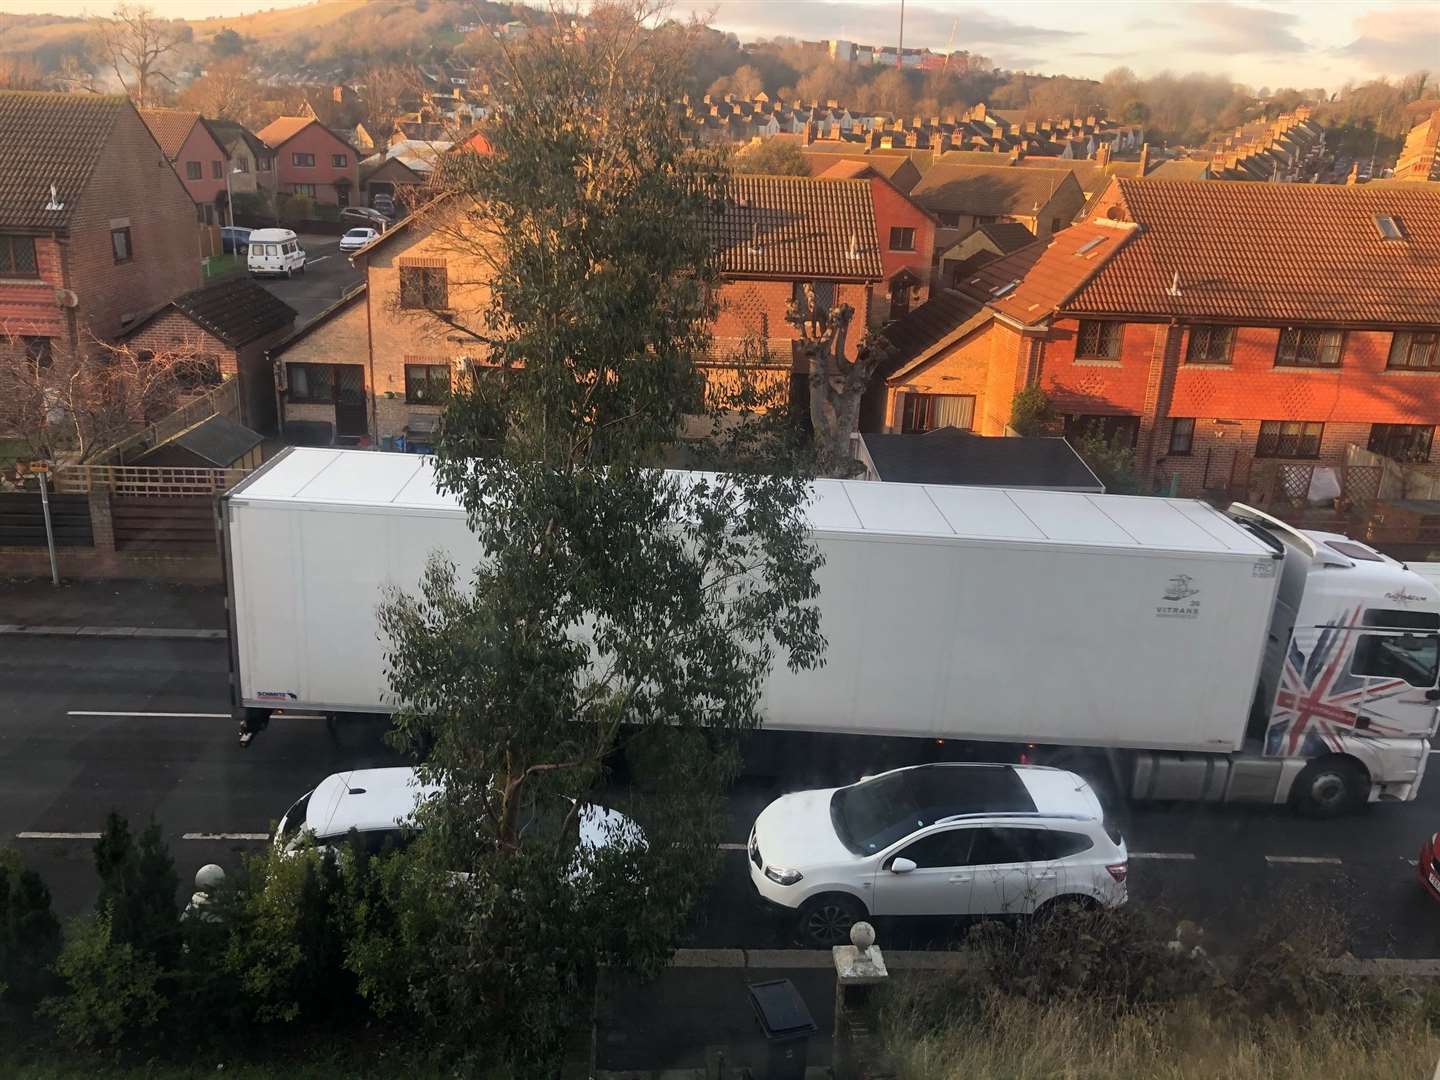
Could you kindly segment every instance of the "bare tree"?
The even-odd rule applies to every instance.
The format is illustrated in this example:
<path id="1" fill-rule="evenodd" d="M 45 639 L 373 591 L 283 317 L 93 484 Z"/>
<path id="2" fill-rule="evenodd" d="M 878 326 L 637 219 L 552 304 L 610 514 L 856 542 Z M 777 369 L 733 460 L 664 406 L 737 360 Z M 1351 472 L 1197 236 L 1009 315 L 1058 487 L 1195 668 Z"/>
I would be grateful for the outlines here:
<path id="1" fill-rule="evenodd" d="M 122 0 L 113 10 L 109 18 L 97 18 L 94 23 L 100 51 L 127 93 L 140 109 L 154 104 L 154 80 L 162 80 L 173 85 L 174 81 L 162 66 L 166 57 L 187 39 L 187 29 L 183 24 L 161 19 L 147 6 Z"/>
<path id="2" fill-rule="evenodd" d="M 9 56 L 0 58 L 0 89 L 13 90 L 36 90 L 51 89 L 50 81 L 37 63 L 28 57 Z"/>
<path id="3" fill-rule="evenodd" d="M 49 338 L 24 337 L 0 328 L 0 433 L 24 440 L 37 456 L 84 462 L 121 439 L 176 409 L 185 393 L 218 379 L 214 358 L 201 353 L 199 341 L 179 344 L 171 350 L 160 354 L 96 341 L 72 354 L 52 351 Z"/>
<path id="4" fill-rule="evenodd" d="M 406 111 L 412 103 L 421 100 L 423 85 L 418 69 L 411 66 L 392 64 L 372 68 L 363 78 L 366 123 L 373 137 L 379 140 L 387 139 L 397 116 Z"/>
<path id="5" fill-rule="evenodd" d="M 809 404 L 818 468 L 823 474 L 847 476 L 854 466 L 849 437 L 857 430 L 861 400 L 873 376 L 892 350 L 883 339 L 868 336 L 860 342 L 853 359 L 846 355 L 847 338 L 855 312 L 849 304 L 841 304 L 829 309 L 817 302 L 815 282 L 804 283 L 801 298 L 788 304 L 786 320 L 801 333 L 801 348 L 809 364 Z"/>
<path id="6" fill-rule="evenodd" d="M 191 82 L 180 95 L 180 102 L 207 117 L 245 122 L 250 117 L 262 95 L 262 90 L 249 60 L 241 54 L 211 65 L 202 76 Z"/>

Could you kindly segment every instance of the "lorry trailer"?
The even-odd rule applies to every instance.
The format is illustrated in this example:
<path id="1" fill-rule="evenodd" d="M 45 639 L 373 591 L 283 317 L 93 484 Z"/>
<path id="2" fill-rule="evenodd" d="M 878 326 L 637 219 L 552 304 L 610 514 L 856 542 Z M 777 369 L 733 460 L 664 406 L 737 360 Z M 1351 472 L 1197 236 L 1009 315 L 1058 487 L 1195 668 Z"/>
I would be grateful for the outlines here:
<path id="1" fill-rule="evenodd" d="M 1018 489 L 817 480 L 808 509 L 810 533 L 826 558 L 818 577 L 826 666 L 796 673 L 776 663 L 764 693 L 765 727 L 777 730 L 1032 746 L 1031 760 L 1067 760 L 1074 751 L 1103 753 L 1124 793 L 1136 798 L 1295 803 L 1318 815 L 1336 814 L 1366 801 L 1413 799 L 1419 791 L 1440 704 L 1440 589 L 1403 565 L 1344 535 L 1301 531 L 1239 503 L 1222 512 L 1199 500 Z M 386 585 L 413 591 L 432 552 L 444 551 L 463 572 L 483 556 L 456 500 L 436 488 L 430 460 L 416 455 L 299 448 L 285 451 L 223 496 L 223 543 L 230 602 L 233 706 L 251 724 L 277 709 L 344 714 L 392 711 L 376 610 Z"/>

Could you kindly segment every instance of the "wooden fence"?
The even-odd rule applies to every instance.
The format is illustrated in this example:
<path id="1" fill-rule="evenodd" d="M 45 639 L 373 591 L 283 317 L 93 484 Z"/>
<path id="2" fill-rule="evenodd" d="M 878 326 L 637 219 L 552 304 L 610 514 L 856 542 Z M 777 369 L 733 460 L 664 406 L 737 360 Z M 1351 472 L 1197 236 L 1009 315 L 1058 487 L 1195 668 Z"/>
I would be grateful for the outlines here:
<path id="1" fill-rule="evenodd" d="M 120 465 L 213 415 L 237 417 L 240 411 L 239 380 L 232 376 L 213 389 L 188 401 L 153 424 L 106 449 L 95 459 L 98 463 Z"/>
<path id="2" fill-rule="evenodd" d="M 219 495 L 241 481 L 251 470 L 241 468 L 225 469 L 103 465 L 66 465 L 55 469 L 54 480 L 57 491 L 69 494 L 84 494 L 104 490 L 115 496 L 142 496 L 162 498 L 176 498 Z"/>
<path id="3" fill-rule="evenodd" d="M 46 537 L 42 502 L 39 492 L 0 493 L 0 546 L 46 546 Z M 91 547 L 94 541 L 89 501 L 85 495 L 52 494 L 49 499 L 52 523 L 57 547 Z"/>
<path id="4" fill-rule="evenodd" d="M 176 555 L 212 553 L 216 550 L 217 537 L 214 505 L 210 499 L 116 496 L 109 500 L 115 549 L 122 553 L 171 554 Z"/>

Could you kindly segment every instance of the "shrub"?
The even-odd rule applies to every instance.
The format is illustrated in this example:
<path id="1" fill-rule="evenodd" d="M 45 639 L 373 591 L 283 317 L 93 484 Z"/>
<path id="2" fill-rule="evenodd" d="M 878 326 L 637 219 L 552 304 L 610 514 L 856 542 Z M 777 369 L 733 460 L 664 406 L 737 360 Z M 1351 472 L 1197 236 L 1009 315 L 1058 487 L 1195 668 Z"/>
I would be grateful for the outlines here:
<path id="1" fill-rule="evenodd" d="M 1141 486 L 1136 472 L 1135 450 L 1125 443 L 1121 434 L 1108 442 L 1097 428 L 1093 427 L 1071 440 L 1073 447 L 1104 485 L 1109 494 L 1136 494 Z"/>
<path id="2" fill-rule="evenodd" d="M 149 823 L 136 844 L 125 819 L 112 811 L 107 818 L 105 829 L 94 848 L 95 866 L 102 883 L 96 909 L 109 915 L 115 942 L 132 945 L 142 954 L 156 961 L 163 968 L 173 968 L 178 959 L 180 947 L 179 909 L 176 900 L 179 883 L 172 858 L 155 822 Z"/>
<path id="3" fill-rule="evenodd" d="M 1040 436 L 1053 434 L 1059 419 L 1047 394 L 1037 385 L 1018 391 L 1013 398 L 1010 426 L 1019 436 Z"/>
<path id="4" fill-rule="evenodd" d="M 42 1006 L 43 1013 L 54 1019 L 62 1039 L 74 1044 L 98 1047 L 115 1047 L 155 1028 L 166 1005 L 160 990 L 162 971 L 152 958 L 130 943 L 116 940 L 109 911 L 103 911 L 94 917 L 72 924 L 56 966 L 66 988 L 63 996 L 48 998 Z"/>
<path id="5" fill-rule="evenodd" d="M 0 848 L 0 995 L 27 1002 L 36 1000 L 48 990 L 53 980 L 51 969 L 60 948 L 60 926 L 51 909 L 51 898 L 48 888 L 34 871 L 24 867 L 17 852 Z"/>
<path id="6" fill-rule="evenodd" d="M 308 196 L 292 194 L 280 197 L 278 210 L 281 220 L 291 223 L 298 223 L 315 219 L 315 201 Z"/>

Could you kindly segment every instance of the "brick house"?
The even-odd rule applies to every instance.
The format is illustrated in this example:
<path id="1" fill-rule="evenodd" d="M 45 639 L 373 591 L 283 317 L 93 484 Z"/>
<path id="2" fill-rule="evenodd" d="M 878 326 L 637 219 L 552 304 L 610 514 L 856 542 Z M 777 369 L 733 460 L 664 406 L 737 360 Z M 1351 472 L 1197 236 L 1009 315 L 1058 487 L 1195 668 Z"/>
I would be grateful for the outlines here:
<path id="1" fill-rule="evenodd" d="M 930 166 L 909 194 L 914 201 L 935 215 L 938 221 L 937 250 L 946 251 L 980 226 L 994 222 L 1019 222 L 1042 240 L 1067 226 L 1086 206 L 1085 194 L 1071 169 L 1021 168 L 947 163 L 943 160 Z"/>
<path id="2" fill-rule="evenodd" d="M 175 109 L 142 109 L 140 114 L 195 203 L 197 220 L 208 225 L 227 225 L 229 154 L 221 138 L 196 111 Z"/>
<path id="3" fill-rule="evenodd" d="M 297 312 L 247 276 L 235 275 L 178 296 L 138 321 L 124 333 L 122 341 L 136 352 L 200 357 L 212 363 L 215 380 L 234 377 L 239 381 L 240 421 L 248 427 L 265 434 L 276 430 L 276 397 L 267 350 L 290 333 Z"/>
<path id="4" fill-rule="evenodd" d="M 1425 185 L 1341 186 L 1118 179 L 1102 196 L 1090 221 L 987 265 L 889 331 L 906 344 L 886 378 L 882 419 L 886 430 L 923 430 L 940 408 L 958 407 L 933 395 L 968 398 L 977 431 L 1003 431 L 1014 390 L 1033 384 L 1045 389 L 1073 432 L 1092 425 L 1135 446 L 1138 472 L 1185 493 L 1243 491 L 1257 462 L 1340 464 L 1351 443 L 1434 472 L 1433 432 L 1440 419 L 1440 193 Z"/>
<path id="5" fill-rule="evenodd" d="M 109 341 L 146 312 L 200 283 L 200 265 L 194 203 L 132 104 L 124 97 L 34 92 L 0 91 L 0 355 L 12 362 L 23 355 L 42 366 L 88 354 L 93 340 Z"/>
<path id="6" fill-rule="evenodd" d="M 277 188 L 276 157 L 275 150 L 239 122 L 220 120 L 206 120 L 206 124 L 221 141 L 230 157 L 231 168 L 230 179 L 232 195 L 259 193 L 273 195 Z"/>
<path id="7" fill-rule="evenodd" d="M 255 134 L 275 151 L 278 188 L 281 193 L 307 196 L 322 204 L 348 206 L 359 187 L 358 154 L 347 142 L 313 116 L 281 116 Z"/>
<path id="8" fill-rule="evenodd" d="M 431 202 L 422 214 L 407 218 L 356 257 L 366 276 L 365 283 L 271 352 L 286 388 L 282 401 L 285 424 L 330 425 L 330 438 L 340 443 L 404 448 L 427 447 L 457 366 L 485 360 L 486 351 L 475 335 L 460 327 L 464 315 L 482 312 L 489 302 L 489 288 L 479 283 L 486 271 L 479 258 L 459 247 L 453 236 L 466 227 L 461 212 L 444 197 Z M 324 429 L 311 428 L 307 439 L 323 442 Z"/>
<path id="9" fill-rule="evenodd" d="M 800 334 L 786 319 L 787 310 L 804 288 L 812 287 L 818 304 L 826 307 L 849 304 L 856 314 L 846 345 L 847 354 L 853 358 L 875 309 L 874 294 L 886 277 L 879 244 L 871 181 L 862 179 L 828 179 L 782 176 L 737 175 L 733 177 L 723 213 L 711 222 L 723 279 L 716 297 L 720 309 L 713 327 L 712 359 L 701 367 L 711 385 L 735 370 L 735 357 L 759 347 L 768 356 L 763 366 L 774 380 L 790 382 L 795 407 L 807 393 L 804 360 L 795 347 Z"/>
<path id="10" fill-rule="evenodd" d="M 932 284 L 932 267 L 935 261 L 936 218 L 911 199 L 871 162 L 847 158 L 832 164 L 818 175 L 825 179 L 864 179 L 870 184 L 876 227 L 876 239 L 886 277 L 875 291 L 869 323 L 878 324 L 902 317 L 929 297 Z"/>

